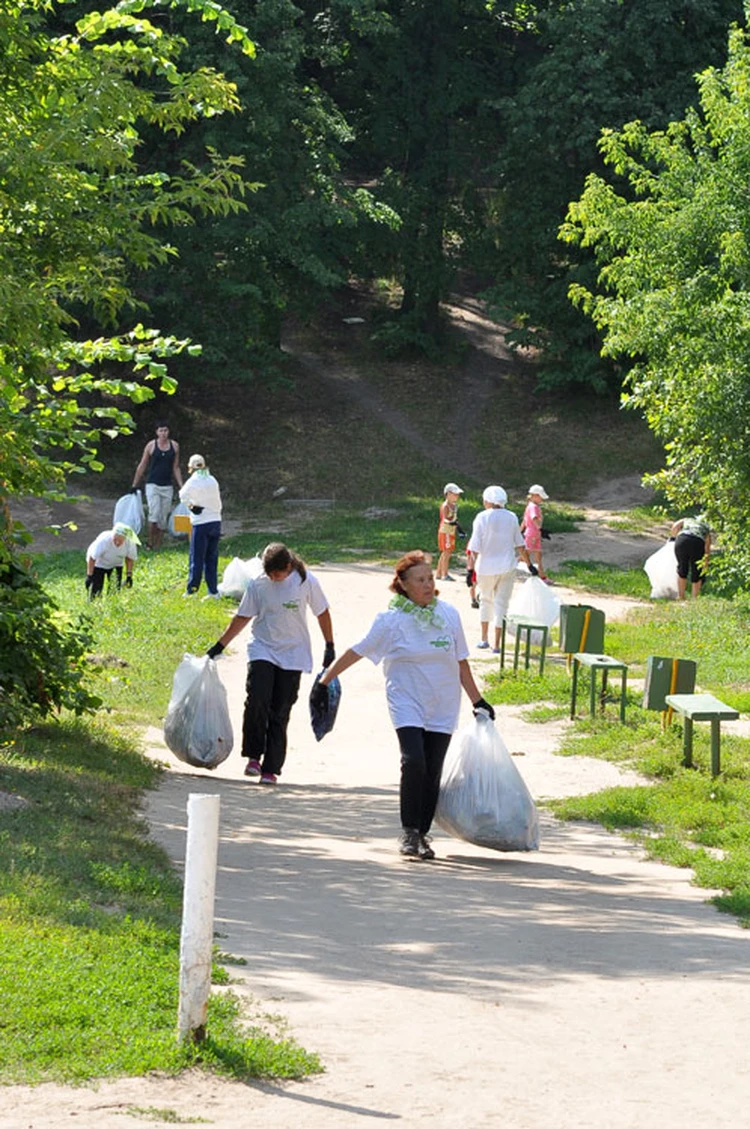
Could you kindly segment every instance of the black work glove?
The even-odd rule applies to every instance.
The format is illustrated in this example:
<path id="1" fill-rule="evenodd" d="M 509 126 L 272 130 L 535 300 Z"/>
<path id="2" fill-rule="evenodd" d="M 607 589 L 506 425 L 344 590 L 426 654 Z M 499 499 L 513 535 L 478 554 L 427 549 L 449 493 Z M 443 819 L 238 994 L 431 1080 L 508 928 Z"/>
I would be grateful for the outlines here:
<path id="1" fill-rule="evenodd" d="M 124 586 L 127 588 L 133 588 L 133 578 L 131 575 L 127 575 L 124 582 Z"/>
<path id="2" fill-rule="evenodd" d="M 323 667 L 326 668 L 334 662 L 336 657 L 335 649 L 333 641 L 327 642 L 326 641 L 323 662 Z"/>
<path id="3" fill-rule="evenodd" d="M 486 712 L 491 720 L 495 721 L 495 713 L 493 707 L 483 698 L 481 697 L 471 705 L 475 718 L 480 710 Z"/>
<path id="4" fill-rule="evenodd" d="M 528 566 L 530 574 L 533 576 L 538 576 L 538 568 L 533 564 L 531 562 Z"/>
<path id="5" fill-rule="evenodd" d="M 217 642 L 211 647 L 210 647 L 206 653 L 209 658 L 215 659 L 222 654 L 225 648 L 221 642 Z"/>
<path id="6" fill-rule="evenodd" d="M 541 531 L 541 538 L 544 540 L 548 540 L 552 539 L 550 534 L 547 530 L 543 528 Z"/>
<path id="7" fill-rule="evenodd" d="M 318 681 L 314 685 L 310 694 L 310 703 L 314 709 L 320 712 L 327 712 L 329 707 L 329 688 Z"/>
<path id="8" fill-rule="evenodd" d="M 467 587 L 471 588 L 474 582 L 474 571 L 472 567 L 468 567 L 466 571 L 466 583 Z"/>
<path id="9" fill-rule="evenodd" d="M 93 583 L 93 576 L 88 574 L 87 574 L 85 578 L 85 586 L 86 590 L 90 589 Z"/>
<path id="10" fill-rule="evenodd" d="M 465 540 L 467 536 L 466 531 L 459 525 L 461 524 L 456 523 L 456 528 L 459 539 Z"/>
<path id="11" fill-rule="evenodd" d="M 188 503 L 188 507 L 191 512 L 197 515 L 201 514 L 205 508 L 202 506 Z"/>

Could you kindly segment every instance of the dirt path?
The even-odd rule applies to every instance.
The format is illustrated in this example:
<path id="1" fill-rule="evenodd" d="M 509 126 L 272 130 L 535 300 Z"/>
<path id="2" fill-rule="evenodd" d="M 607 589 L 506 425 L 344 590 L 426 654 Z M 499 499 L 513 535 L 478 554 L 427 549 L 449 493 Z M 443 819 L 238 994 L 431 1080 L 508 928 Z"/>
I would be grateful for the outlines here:
<path id="1" fill-rule="evenodd" d="M 222 809 L 216 920 L 217 944 L 249 963 L 229 968 L 253 1015 L 279 1014 L 300 1043 L 321 1054 L 326 1073 L 300 1083 L 244 1085 L 193 1074 L 175 1080 L 139 1079 L 107 1082 L 98 1088 L 18 1087 L 0 1093 L 0 1125 L 5 1129 L 122 1129 L 124 1117 L 203 1122 L 225 1129 L 262 1125 L 270 1129 L 349 1129 L 393 1122 L 404 1126 L 587 1129 L 709 1129 L 747 1121 L 747 1076 L 742 1049 L 750 1037 L 750 935 L 704 902 L 708 893 L 691 887 L 690 874 L 645 861 L 638 849 L 596 827 L 559 824 L 543 813 L 541 851 L 528 855 L 501 855 L 437 834 L 437 863 L 405 863 L 396 855 L 398 754 L 385 714 L 381 673 L 364 661 L 347 672 L 337 728 L 318 745 L 312 740 L 303 700 L 293 714 L 288 765 L 279 787 L 267 790 L 244 779 L 236 752 L 213 775 L 185 767 L 162 747 L 158 730 L 149 732 L 150 753 L 166 761 L 170 769 L 147 807 L 150 824 L 179 867 L 183 860 L 187 796 L 192 792 L 219 793 Z M 629 779 L 604 762 L 552 755 L 564 723 L 529 726 L 513 711 L 504 711 L 497 723 L 536 797 L 580 793 Z M 371 567 L 329 566 L 317 570 L 335 612 L 339 647 L 353 641 L 385 603 L 387 574 Z M 220 662 L 235 724 L 241 713 L 245 665 L 242 646 Z M 444 585 L 444 595 L 460 609 L 472 645 L 478 625 L 463 585 Z M 475 663 L 479 674 L 498 660 L 481 656 Z M 603 600 L 610 619 L 622 605 Z"/>

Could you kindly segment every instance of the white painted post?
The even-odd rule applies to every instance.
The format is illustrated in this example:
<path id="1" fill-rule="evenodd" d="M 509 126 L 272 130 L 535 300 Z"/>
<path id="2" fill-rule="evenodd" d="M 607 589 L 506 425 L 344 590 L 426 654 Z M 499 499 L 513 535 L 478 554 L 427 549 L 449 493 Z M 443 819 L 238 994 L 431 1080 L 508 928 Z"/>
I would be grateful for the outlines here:
<path id="1" fill-rule="evenodd" d="M 217 864 L 220 799 L 219 795 L 189 794 L 187 807 L 188 821 L 185 866 L 180 958 L 178 1037 L 181 1041 L 188 1039 L 198 1042 L 204 1037 L 211 978 L 216 872 Z"/>

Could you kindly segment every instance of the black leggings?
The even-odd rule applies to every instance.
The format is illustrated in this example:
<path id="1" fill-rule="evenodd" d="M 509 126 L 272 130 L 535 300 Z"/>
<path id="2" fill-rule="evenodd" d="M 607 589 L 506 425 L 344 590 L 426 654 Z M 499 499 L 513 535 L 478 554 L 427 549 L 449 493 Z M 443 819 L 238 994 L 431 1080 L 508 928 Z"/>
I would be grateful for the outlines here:
<path id="1" fill-rule="evenodd" d="M 429 731 L 416 727 L 401 727 L 396 730 L 401 751 L 400 809 L 402 827 L 415 829 L 425 835 L 430 829 L 437 804 L 443 762 L 451 739 L 451 734 Z"/>
<path id="2" fill-rule="evenodd" d="M 680 533 L 675 540 L 675 555 L 677 559 L 677 573 L 679 577 L 685 579 L 689 576 L 692 583 L 699 583 L 705 578 L 701 566 L 705 553 L 705 540 L 697 535 L 689 533 Z"/>
<path id="3" fill-rule="evenodd" d="M 92 575 L 92 581 L 89 591 L 89 598 L 93 599 L 101 595 L 103 590 L 105 578 L 107 576 L 109 583 L 109 589 L 112 585 L 112 573 L 116 572 L 116 584 L 119 591 L 122 581 L 122 566 L 117 566 L 114 568 L 107 569 L 95 566 Z"/>
<path id="4" fill-rule="evenodd" d="M 297 699 L 301 676 L 301 670 L 285 670 L 266 660 L 254 660 L 249 663 L 246 684 L 246 699 L 244 708 L 243 725 L 242 756 L 261 762 L 262 771 L 279 775 L 284 764 L 287 750 L 287 728 L 292 707 Z"/>

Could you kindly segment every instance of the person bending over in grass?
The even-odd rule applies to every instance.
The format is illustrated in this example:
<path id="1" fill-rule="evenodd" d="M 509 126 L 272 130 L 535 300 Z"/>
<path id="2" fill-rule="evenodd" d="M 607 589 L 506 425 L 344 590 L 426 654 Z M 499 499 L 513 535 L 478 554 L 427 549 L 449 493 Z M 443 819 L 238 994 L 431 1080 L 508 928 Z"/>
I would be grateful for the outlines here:
<path id="1" fill-rule="evenodd" d="M 710 528 L 702 514 L 695 517 L 685 517 L 674 522 L 670 531 L 670 537 L 675 539 L 674 547 L 677 560 L 678 598 L 682 600 L 686 599 L 687 582 L 689 577 L 691 582 L 691 593 L 694 598 L 700 594 L 708 566 L 711 549 L 711 535 Z"/>
<path id="2" fill-rule="evenodd" d="M 452 605 L 438 600 L 430 557 L 419 549 L 401 556 L 389 588 L 394 594 L 387 610 L 376 617 L 366 636 L 326 669 L 312 692 L 312 700 L 322 709 L 326 708 L 329 682 L 365 656 L 378 665 L 383 660 L 388 708 L 401 751 L 400 810 L 402 829 L 399 852 L 408 859 L 433 859 L 435 855 L 428 836 L 437 804 L 442 765 L 458 720 L 461 688 L 466 692 L 475 710 L 484 709 L 494 721 L 494 710 L 480 695 L 468 663 L 468 650 L 458 612 Z"/>
<path id="3" fill-rule="evenodd" d="M 287 750 L 287 729 L 292 707 L 297 699 L 302 672 L 312 671 L 311 644 L 307 624 L 307 608 L 316 616 L 325 641 L 323 665 L 327 668 L 335 659 L 332 624 L 328 603 L 318 581 L 308 570 L 304 562 L 283 543 L 273 542 L 262 553 L 263 574 L 249 582 L 236 614 L 219 640 L 206 653 L 215 660 L 252 619 L 243 721 L 242 754 L 247 760 L 245 776 L 259 778 L 260 784 L 275 785 L 283 767 Z"/>
<path id="4" fill-rule="evenodd" d="M 90 599 L 101 596 L 106 577 L 111 588 L 112 574 L 115 571 L 117 588 L 121 588 L 123 564 L 126 570 L 125 587 L 132 587 L 134 565 L 137 558 L 137 546 L 141 542 L 130 526 L 117 522 L 112 529 L 103 531 L 88 548 L 86 554 L 87 568 L 85 586 Z"/>

